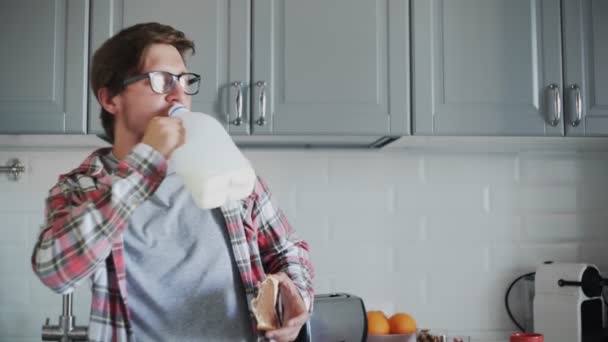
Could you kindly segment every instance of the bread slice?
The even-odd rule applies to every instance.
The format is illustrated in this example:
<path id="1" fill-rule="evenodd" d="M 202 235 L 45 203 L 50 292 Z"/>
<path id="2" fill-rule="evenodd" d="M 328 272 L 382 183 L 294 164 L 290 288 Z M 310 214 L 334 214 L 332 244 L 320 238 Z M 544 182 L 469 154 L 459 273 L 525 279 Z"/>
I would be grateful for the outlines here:
<path id="1" fill-rule="evenodd" d="M 272 275 L 268 275 L 259 286 L 257 296 L 252 301 L 252 310 L 257 322 L 257 328 L 264 331 L 277 329 L 280 327 L 280 323 L 276 308 L 277 298 L 279 290 L 279 279 Z"/>

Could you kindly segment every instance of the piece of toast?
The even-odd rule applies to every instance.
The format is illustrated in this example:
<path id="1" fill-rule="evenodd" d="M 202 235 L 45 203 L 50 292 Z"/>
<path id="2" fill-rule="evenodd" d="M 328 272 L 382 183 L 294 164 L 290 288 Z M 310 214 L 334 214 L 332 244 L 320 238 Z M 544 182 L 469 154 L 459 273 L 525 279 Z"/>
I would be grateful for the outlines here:
<path id="1" fill-rule="evenodd" d="M 267 275 L 265 279 L 260 283 L 257 295 L 252 301 L 252 310 L 257 322 L 257 328 L 264 331 L 273 330 L 280 328 L 280 323 L 278 315 L 277 316 L 276 306 L 279 289 L 279 279 L 272 275 Z"/>

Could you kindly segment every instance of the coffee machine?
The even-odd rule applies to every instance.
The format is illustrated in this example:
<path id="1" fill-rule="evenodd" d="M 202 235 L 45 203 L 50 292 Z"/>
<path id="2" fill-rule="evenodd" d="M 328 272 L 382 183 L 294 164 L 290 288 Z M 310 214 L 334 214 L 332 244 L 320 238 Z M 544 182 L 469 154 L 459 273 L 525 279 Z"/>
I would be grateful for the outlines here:
<path id="1" fill-rule="evenodd" d="M 591 264 L 577 263 L 545 263 L 538 267 L 535 277 L 533 308 L 534 331 L 543 334 L 545 341 L 554 342 L 608 342 L 608 329 L 606 329 L 606 304 L 602 295 L 604 286 L 608 284 L 608 279 L 602 278 L 597 267 Z"/>

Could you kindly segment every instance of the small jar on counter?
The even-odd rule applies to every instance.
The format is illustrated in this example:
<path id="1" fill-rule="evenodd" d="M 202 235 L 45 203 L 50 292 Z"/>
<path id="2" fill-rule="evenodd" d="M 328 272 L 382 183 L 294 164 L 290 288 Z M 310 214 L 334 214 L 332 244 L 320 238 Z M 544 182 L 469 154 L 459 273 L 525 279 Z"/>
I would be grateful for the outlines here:
<path id="1" fill-rule="evenodd" d="M 418 342 L 447 342 L 447 336 L 446 334 L 436 333 L 432 333 L 431 334 L 430 329 L 422 329 L 418 332 L 416 340 Z"/>

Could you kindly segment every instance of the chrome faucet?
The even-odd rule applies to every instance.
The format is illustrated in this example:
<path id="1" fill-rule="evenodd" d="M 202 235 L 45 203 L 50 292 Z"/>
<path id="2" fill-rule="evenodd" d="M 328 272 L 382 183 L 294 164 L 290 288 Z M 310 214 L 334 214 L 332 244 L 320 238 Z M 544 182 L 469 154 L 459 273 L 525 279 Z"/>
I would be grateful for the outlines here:
<path id="1" fill-rule="evenodd" d="M 87 327 L 77 326 L 75 324 L 75 316 L 72 315 L 73 304 L 72 299 L 73 294 L 69 293 L 62 296 L 63 311 L 61 316 L 59 318 L 59 325 L 49 325 L 49 318 L 46 319 L 46 323 L 42 328 L 42 340 L 45 341 L 70 342 L 77 341 L 87 341 Z"/>

